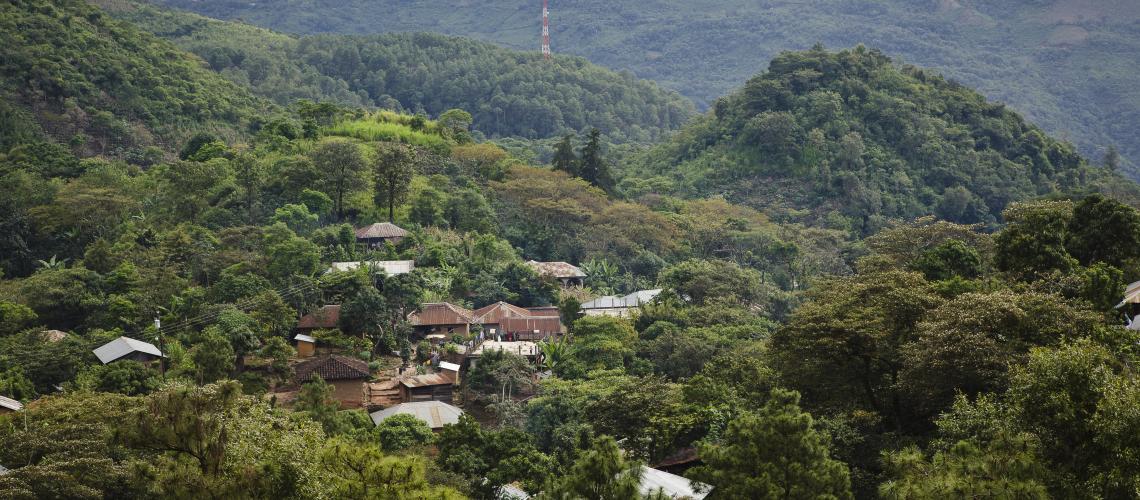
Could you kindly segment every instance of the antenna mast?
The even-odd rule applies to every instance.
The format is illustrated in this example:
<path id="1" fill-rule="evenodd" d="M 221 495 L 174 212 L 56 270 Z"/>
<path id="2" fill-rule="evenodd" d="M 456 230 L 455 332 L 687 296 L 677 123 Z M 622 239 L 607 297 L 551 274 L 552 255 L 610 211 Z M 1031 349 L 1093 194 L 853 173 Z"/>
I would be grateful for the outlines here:
<path id="1" fill-rule="evenodd" d="M 545 59 L 547 60 L 551 59 L 550 37 L 549 28 L 549 0 L 543 0 L 543 11 L 542 44 L 542 53 Z"/>

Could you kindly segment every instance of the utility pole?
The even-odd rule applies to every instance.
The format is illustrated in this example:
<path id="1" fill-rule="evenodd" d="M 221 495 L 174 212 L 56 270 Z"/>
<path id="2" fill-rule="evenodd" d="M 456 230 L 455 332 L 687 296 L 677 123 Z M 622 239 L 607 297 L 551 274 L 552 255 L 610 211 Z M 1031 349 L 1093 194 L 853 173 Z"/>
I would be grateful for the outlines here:
<path id="1" fill-rule="evenodd" d="M 157 315 L 154 319 L 154 325 L 156 329 L 158 346 L 160 354 L 159 361 L 162 380 L 165 381 L 165 350 L 162 342 L 161 325 L 160 319 Z"/>
<path id="2" fill-rule="evenodd" d="M 542 53 L 545 60 L 550 60 L 552 55 L 550 45 L 549 20 L 549 0 L 543 0 L 543 16 L 542 39 Z"/>

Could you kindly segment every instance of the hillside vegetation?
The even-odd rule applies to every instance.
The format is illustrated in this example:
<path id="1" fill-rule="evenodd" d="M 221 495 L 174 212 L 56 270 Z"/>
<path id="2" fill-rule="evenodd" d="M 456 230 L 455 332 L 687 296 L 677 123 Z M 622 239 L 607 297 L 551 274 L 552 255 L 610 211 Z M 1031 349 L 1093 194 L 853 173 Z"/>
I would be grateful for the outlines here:
<path id="1" fill-rule="evenodd" d="M 629 70 L 708 105 L 760 70 L 782 50 L 804 50 L 819 42 L 831 47 L 848 47 L 863 43 L 916 65 L 938 70 L 1019 111 L 1051 134 L 1074 142 L 1087 157 L 1099 160 L 1110 145 L 1117 144 L 1132 174 L 1140 157 L 1140 140 L 1133 131 L 1140 120 L 1140 91 L 1133 83 L 1137 78 L 1136 55 L 1140 50 L 1136 21 L 1140 18 L 1140 4 L 1124 0 L 1016 0 L 997 2 L 974 0 L 832 0 L 808 2 L 781 0 L 711 0 L 677 1 L 583 0 L 551 3 L 553 50 L 557 53 L 580 55 L 607 67 Z M 453 3 L 353 0 L 314 3 L 302 0 L 251 2 L 235 0 L 155 0 L 215 17 L 242 20 L 291 33 L 358 33 L 428 31 L 474 37 L 522 50 L 538 51 L 541 4 L 528 0 Z"/>
<path id="2" fill-rule="evenodd" d="M 473 114 L 476 129 L 492 137 L 511 136 L 536 139 L 597 127 L 612 140 L 646 142 L 657 138 L 665 131 L 675 129 L 693 115 L 695 109 L 689 100 L 625 73 L 617 73 L 575 57 L 561 57 L 546 62 L 537 53 L 523 53 L 472 40 L 429 34 L 398 34 L 375 36 L 286 36 L 244 24 L 217 21 L 188 13 L 171 11 L 119 0 L 98 0 L 109 13 L 131 21 L 202 57 L 211 68 L 233 82 L 248 86 L 255 92 L 284 105 L 300 98 L 336 102 L 344 105 L 378 107 L 437 115 L 451 108 L 461 108 Z"/>
<path id="3" fill-rule="evenodd" d="M 154 145 L 170 150 L 197 131 L 209 131 L 232 138 L 247 134 L 272 109 L 269 102 L 256 98 L 245 89 L 202 67 L 198 59 L 174 47 L 171 43 L 116 20 L 83 1 L 38 2 L 24 0 L 0 4 L 0 32 L 5 35 L 0 54 L 0 119 L 5 122 L 0 128 L 0 150 L 34 137 L 52 138 L 82 153 L 146 156 L 145 148 Z"/>
<path id="4" fill-rule="evenodd" d="M 1071 145 L 1052 138 L 1001 104 L 990 102 L 974 91 L 917 67 L 897 65 L 878 51 L 860 48 L 832 53 L 821 49 L 780 54 L 767 70 L 716 104 L 712 110 L 666 142 L 642 155 L 621 185 L 632 197 L 655 192 L 672 192 L 701 196 L 723 192 L 730 200 L 781 213 L 808 208 L 811 220 L 868 235 L 878 230 L 888 218 L 908 219 L 927 214 L 958 222 L 993 224 L 1009 202 L 1060 192 L 1077 192 L 1092 188 L 1127 191 L 1129 184 L 1100 167 L 1089 166 Z"/>

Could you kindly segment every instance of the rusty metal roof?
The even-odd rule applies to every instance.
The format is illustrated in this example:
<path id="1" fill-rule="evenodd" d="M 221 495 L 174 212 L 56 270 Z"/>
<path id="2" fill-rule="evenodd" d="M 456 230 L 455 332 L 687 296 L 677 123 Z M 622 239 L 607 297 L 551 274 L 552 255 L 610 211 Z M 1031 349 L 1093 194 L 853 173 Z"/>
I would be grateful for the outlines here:
<path id="1" fill-rule="evenodd" d="M 338 328 L 341 305 L 325 305 L 316 311 L 302 317 L 299 321 L 297 327 L 299 329 L 315 329 Z"/>
<path id="2" fill-rule="evenodd" d="M 541 276 L 547 276 L 557 278 L 584 278 L 588 276 L 579 268 L 566 262 L 540 262 L 531 260 L 526 263 L 531 267 Z"/>
<path id="3" fill-rule="evenodd" d="M 530 313 L 531 316 L 560 316 L 560 312 L 558 307 L 554 306 L 545 306 L 543 307 L 532 307 L 526 308 Z"/>
<path id="4" fill-rule="evenodd" d="M 401 384 L 409 388 L 442 385 L 453 385 L 454 381 L 448 376 L 442 373 L 436 373 L 432 374 L 419 375 L 400 380 Z"/>
<path id="5" fill-rule="evenodd" d="M 417 313 L 413 314 L 410 319 L 411 324 L 419 326 L 468 324 L 476 322 L 473 312 L 467 309 L 445 302 L 439 303 L 426 303 L 421 306 L 421 310 Z"/>
<path id="6" fill-rule="evenodd" d="M 496 324 L 501 322 L 504 318 L 521 317 L 529 317 L 533 315 L 529 310 L 500 301 L 498 302 L 473 311 L 473 315 L 476 322 L 483 324 Z"/>
<path id="7" fill-rule="evenodd" d="M 558 316 L 541 316 L 539 317 L 513 318 L 505 318 L 500 324 L 503 331 L 507 333 L 530 332 L 537 330 L 541 333 L 562 333 L 562 325 Z"/>
<path id="8" fill-rule="evenodd" d="M 356 229 L 355 234 L 357 239 L 395 238 L 396 237 L 406 237 L 409 233 L 405 230 L 389 222 L 375 223 L 368 226 Z"/>

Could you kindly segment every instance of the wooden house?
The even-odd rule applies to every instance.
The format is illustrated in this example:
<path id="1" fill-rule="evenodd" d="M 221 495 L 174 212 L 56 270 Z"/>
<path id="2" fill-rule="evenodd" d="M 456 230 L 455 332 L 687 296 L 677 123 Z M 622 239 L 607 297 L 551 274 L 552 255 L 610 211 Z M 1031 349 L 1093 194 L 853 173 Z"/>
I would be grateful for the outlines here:
<path id="1" fill-rule="evenodd" d="M 476 323 L 473 311 L 445 302 L 439 303 L 426 303 L 421 306 L 421 310 L 411 315 L 408 320 L 418 335 L 424 336 L 434 334 L 443 334 L 449 336 L 457 333 L 470 334 L 470 325 Z"/>
<path id="2" fill-rule="evenodd" d="M 295 366 L 296 380 L 300 383 L 309 382 L 318 376 L 328 383 L 334 386 L 334 396 L 344 407 L 357 407 L 361 406 L 364 390 L 364 383 L 371 378 L 371 372 L 367 362 L 356 358 L 339 355 L 328 355 L 319 357 L 299 364 Z"/>
<path id="3" fill-rule="evenodd" d="M 297 334 L 294 338 L 296 345 L 296 352 L 298 357 L 305 358 L 314 356 L 316 352 L 316 344 L 317 342 L 315 338 L 311 336 L 303 334 Z"/>
<path id="4" fill-rule="evenodd" d="M 396 245 L 410 234 L 405 230 L 389 222 L 384 222 L 380 223 L 375 223 L 355 230 L 356 242 L 370 248 L 375 248 L 384 246 L 384 244 L 389 242 Z"/>
<path id="5" fill-rule="evenodd" d="M 341 309 L 341 305 L 326 305 L 313 312 L 305 315 L 300 318 L 295 329 L 299 334 L 309 336 L 316 330 L 338 328 Z"/>

